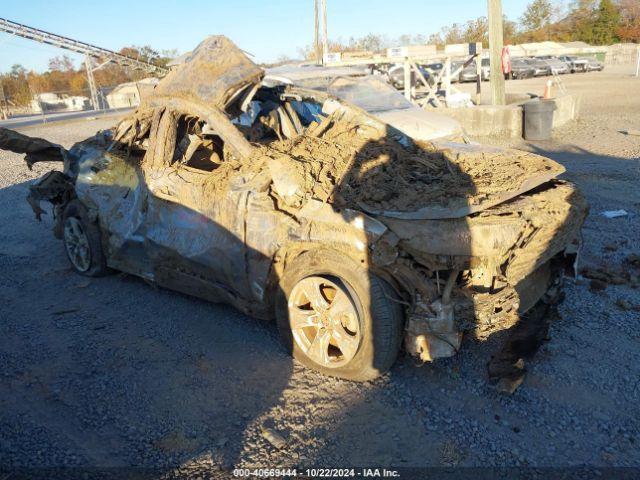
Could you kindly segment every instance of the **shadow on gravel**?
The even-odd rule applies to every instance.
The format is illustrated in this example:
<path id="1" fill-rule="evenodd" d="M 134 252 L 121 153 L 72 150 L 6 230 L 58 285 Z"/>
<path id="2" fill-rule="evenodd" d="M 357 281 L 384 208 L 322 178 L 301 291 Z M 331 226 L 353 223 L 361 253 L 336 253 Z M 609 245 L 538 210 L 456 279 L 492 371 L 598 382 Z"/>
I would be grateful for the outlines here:
<path id="1" fill-rule="evenodd" d="M 159 471 L 195 461 L 210 461 L 229 470 L 238 463 L 247 437 L 261 431 L 260 417 L 278 404 L 291 376 L 292 361 L 282 350 L 272 325 L 267 326 L 224 305 L 217 305 L 151 286 L 136 277 L 119 274 L 90 280 L 77 274 L 68 265 L 63 246 L 51 234 L 50 214 L 41 225 L 34 222 L 25 208 L 26 183 L 0 189 L 0 204 L 18 203 L 19 217 L 14 211 L 4 211 L 2 220 L 9 220 L 15 227 L 0 236 L 1 279 L 3 304 L 0 310 L 2 339 L 0 349 L 4 365 L 0 385 L 2 436 L 0 470 L 44 468 L 70 468 L 69 472 L 86 469 L 105 468 L 116 477 L 129 467 Z M 187 214 L 203 235 L 207 235 L 206 217 L 182 209 L 173 212 L 185 228 Z M 159 258 L 169 252 L 157 244 L 151 249 L 159 266 L 172 264 Z M 244 244 L 238 240 L 226 247 L 245 253 Z M 149 209 L 169 209 L 173 206 L 155 203 Z M 194 265 L 179 263 L 183 268 Z"/>

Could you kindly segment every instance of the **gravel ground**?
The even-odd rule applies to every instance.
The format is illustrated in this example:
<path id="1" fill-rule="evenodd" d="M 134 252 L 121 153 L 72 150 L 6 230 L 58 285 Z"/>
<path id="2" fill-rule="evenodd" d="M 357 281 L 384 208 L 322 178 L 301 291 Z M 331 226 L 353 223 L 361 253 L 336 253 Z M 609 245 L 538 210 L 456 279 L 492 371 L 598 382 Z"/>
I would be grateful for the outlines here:
<path id="1" fill-rule="evenodd" d="M 72 273 L 59 242 L 51 236 L 51 217 L 37 224 L 25 199 L 28 182 L 53 167 L 41 163 L 30 173 L 18 155 L 0 151 L 0 430 L 0 467 L 119 466 L 171 468 L 181 464 L 185 475 L 207 468 L 242 466 L 260 467 L 305 465 L 335 467 L 360 465 L 429 466 L 640 466 L 640 360 L 638 319 L 639 291 L 628 284 L 610 286 L 604 291 L 592 292 L 586 280 L 568 284 L 560 319 L 552 325 L 551 339 L 531 362 L 524 384 L 513 396 L 501 396 L 487 384 L 485 368 L 494 344 L 466 342 L 458 357 L 419 367 L 403 356 L 388 375 L 363 385 L 323 377 L 294 364 L 279 345 L 275 325 L 250 319 L 227 306 L 211 304 L 154 287 L 137 278 L 121 274 L 90 280 Z M 542 153 L 566 164 L 567 177 L 581 185 L 593 208 L 584 228 L 584 265 L 624 268 L 627 254 L 640 253 L 639 180 L 640 138 L 618 133 L 627 129 L 640 129 L 640 107 L 640 80 L 608 72 L 566 77 L 567 88 L 585 94 L 582 119 L 555 132 L 554 140 L 535 144 L 484 139 Z M 68 145 L 115 121 L 110 118 L 25 128 L 21 131 Z M 281 434 L 287 445 L 276 449 L 263 434 L 265 426 Z M 543 88 L 541 79 L 509 83 L 509 89 Z M 624 208 L 628 216 L 609 220 L 600 212 Z"/>

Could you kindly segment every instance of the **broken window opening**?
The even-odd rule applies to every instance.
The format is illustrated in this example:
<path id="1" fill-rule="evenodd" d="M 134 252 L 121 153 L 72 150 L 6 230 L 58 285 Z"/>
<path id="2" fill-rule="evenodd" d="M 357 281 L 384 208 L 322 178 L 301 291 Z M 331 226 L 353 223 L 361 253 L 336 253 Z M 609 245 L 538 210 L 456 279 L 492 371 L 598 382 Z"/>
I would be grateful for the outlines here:
<path id="1" fill-rule="evenodd" d="M 255 95 L 247 107 L 246 111 L 232 120 L 248 141 L 265 145 L 275 141 L 294 138 L 304 133 L 307 128 L 314 122 L 319 123 L 322 119 L 322 105 L 310 99 L 299 100 L 290 98 L 282 99 L 282 88 L 270 88 L 262 87 Z"/>
<path id="2" fill-rule="evenodd" d="M 173 162 L 180 165 L 207 172 L 212 172 L 222 164 L 225 158 L 224 147 L 224 143 L 220 136 L 214 134 L 205 122 L 195 117 L 187 115 L 181 115 L 178 119 L 176 148 L 173 157 Z"/>

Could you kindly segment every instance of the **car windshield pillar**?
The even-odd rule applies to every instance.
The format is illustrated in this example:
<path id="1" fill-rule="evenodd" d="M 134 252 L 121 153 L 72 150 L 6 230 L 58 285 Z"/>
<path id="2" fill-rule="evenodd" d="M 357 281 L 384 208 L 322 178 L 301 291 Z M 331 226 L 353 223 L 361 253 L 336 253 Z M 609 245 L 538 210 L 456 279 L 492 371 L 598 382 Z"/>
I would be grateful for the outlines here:
<path id="1" fill-rule="evenodd" d="M 150 101 L 152 107 L 161 108 L 163 107 L 173 109 L 179 112 L 193 115 L 205 120 L 213 128 L 223 141 L 227 143 L 238 156 L 242 157 L 248 157 L 253 153 L 254 148 L 231 121 L 226 114 L 215 107 L 206 106 L 194 101 L 184 99 L 174 98 L 157 97 Z"/>

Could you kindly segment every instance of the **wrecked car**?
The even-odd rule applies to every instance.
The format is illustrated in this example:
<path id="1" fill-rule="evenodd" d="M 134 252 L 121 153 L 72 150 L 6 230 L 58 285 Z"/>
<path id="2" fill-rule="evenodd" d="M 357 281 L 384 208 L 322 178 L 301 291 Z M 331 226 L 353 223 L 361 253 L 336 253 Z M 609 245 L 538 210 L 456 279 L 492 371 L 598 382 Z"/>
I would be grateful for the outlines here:
<path id="1" fill-rule="evenodd" d="M 26 163 L 54 160 L 63 162 L 63 170 L 50 172 L 32 185 L 29 200 L 38 216 L 44 212 L 39 202 L 48 201 L 53 205 L 55 235 L 62 240 L 71 265 L 82 275 L 99 276 L 113 269 L 139 276 L 160 286 L 216 302 L 229 302 L 251 316 L 276 319 L 285 347 L 303 364 L 326 374 L 354 380 L 370 380 L 391 368 L 401 348 L 425 362 L 454 355 L 461 347 L 463 335 L 480 340 L 528 321 L 526 313 L 538 304 L 558 301 L 562 275 L 573 272 L 580 244 L 580 229 L 588 208 L 577 187 L 558 178 L 564 167 L 540 155 L 460 143 L 417 141 L 356 106 L 323 92 L 287 85 L 265 86 L 262 71 L 225 37 L 215 35 L 197 46 L 183 65 L 168 74 L 134 112 L 111 130 L 103 131 L 67 150 L 53 143 L 0 129 L 0 147 L 26 154 Z"/>

